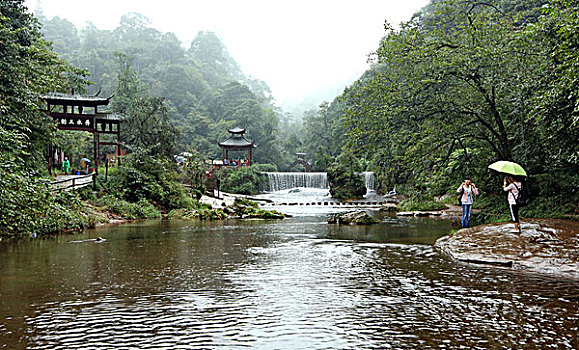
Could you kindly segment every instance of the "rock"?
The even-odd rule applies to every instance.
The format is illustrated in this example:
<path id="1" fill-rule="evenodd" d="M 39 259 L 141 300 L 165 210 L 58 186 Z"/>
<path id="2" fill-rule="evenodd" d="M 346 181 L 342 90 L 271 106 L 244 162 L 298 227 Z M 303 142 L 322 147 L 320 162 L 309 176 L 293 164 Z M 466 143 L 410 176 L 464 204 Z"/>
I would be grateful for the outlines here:
<path id="1" fill-rule="evenodd" d="M 441 212 L 435 212 L 417 211 L 414 211 L 410 212 L 399 212 L 395 215 L 400 216 L 407 216 L 424 217 L 437 216 L 441 216 L 444 214 Z"/>
<path id="2" fill-rule="evenodd" d="M 419 217 L 424 217 L 437 216 L 441 216 L 442 214 L 442 212 L 430 212 L 418 211 L 414 213 L 414 216 Z"/>
<path id="3" fill-rule="evenodd" d="M 359 225 L 374 224 L 382 222 L 374 218 L 364 211 L 349 211 L 351 212 L 346 212 L 334 214 L 328 217 L 328 223 L 333 224 L 342 224 Z"/>
<path id="4" fill-rule="evenodd" d="M 447 195 L 438 196 L 434 198 L 436 202 L 441 202 L 449 198 L 454 197 L 456 196 L 454 194 L 450 195 L 452 194 L 445 194 Z"/>
<path id="5" fill-rule="evenodd" d="M 235 214 L 236 212 L 235 208 L 231 206 L 227 206 L 222 209 L 226 214 L 231 215 Z"/>
<path id="6" fill-rule="evenodd" d="M 441 237 L 434 246 L 444 254 L 462 262 L 508 267 L 521 270 L 560 276 L 566 278 L 579 279 L 579 255 L 577 247 L 579 246 L 579 229 L 576 222 L 563 220 L 535 219 L 523 220 L 521 224 L 522 235 L 511 233 L 514 227 L 512 223 L 500 223 L 461 229 L 451 236 Z"/>
<path id="7" fill-rule="evenodd" d="M 391 203 L 387 203 L 383 205 L 382 205 L 379 210 L 382 211 L 389 211 L 387 212 L 396 211 L 398 209 L 397 205 Z"/>

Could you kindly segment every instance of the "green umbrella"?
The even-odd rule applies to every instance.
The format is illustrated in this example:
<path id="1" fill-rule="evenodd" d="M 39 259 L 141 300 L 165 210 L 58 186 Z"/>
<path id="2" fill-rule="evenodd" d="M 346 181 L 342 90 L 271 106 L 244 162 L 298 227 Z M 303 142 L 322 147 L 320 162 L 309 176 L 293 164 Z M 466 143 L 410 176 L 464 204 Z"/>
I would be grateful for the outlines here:
<path id="1" fill-rule="evenodd" d="M 488 166 L 488 168 L 495 170 L 502 173 L 518 176 L 527 176 L 526 171 L 518 164 L 513 162 L 507 161 L 498 161 Z"/>

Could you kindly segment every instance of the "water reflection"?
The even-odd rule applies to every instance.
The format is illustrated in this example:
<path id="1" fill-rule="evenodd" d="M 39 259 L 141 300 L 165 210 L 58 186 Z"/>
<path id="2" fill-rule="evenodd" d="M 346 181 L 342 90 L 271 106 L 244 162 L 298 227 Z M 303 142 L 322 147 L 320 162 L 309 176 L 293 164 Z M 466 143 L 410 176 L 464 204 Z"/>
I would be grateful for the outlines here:
<path id="1" fill-rule="evenodd" d="M 368 227 L 326 225 L 323 217 L 298 217 L 283 221 L 210 223 L 172 222 L 137 223 L 100 229 L 79 235 L 0 245 L 0 345 L 13 349 L 106 349 L 119 348 L 192 349 L 241 348 L 274 349 L 479 348 L 577 348 L 578 296 L 579 283 L 520 274 L 516 271 L 458 265 L 443 258 L 428 244 L 449 230 L 449 222 L 391 218 L 383 225 Z M 87 240 L 101 236 L 106 242 Z"/>

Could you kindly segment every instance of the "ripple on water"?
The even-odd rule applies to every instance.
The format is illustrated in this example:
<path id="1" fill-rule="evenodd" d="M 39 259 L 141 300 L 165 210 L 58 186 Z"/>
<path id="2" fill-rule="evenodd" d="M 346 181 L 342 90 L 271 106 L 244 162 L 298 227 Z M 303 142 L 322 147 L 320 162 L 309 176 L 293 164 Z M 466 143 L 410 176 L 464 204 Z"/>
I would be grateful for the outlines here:
<path id="1" fill-rule="evenodd" d="M 281 237 L 258 244 L 234 246 L 243 254 L 233 254 L 221 264 L 210 261 L 182 262 L 160 267 L 149 275 L 163 274 L 164 281 L 174 282 L 147 287 L 139 284 L 144 278 L 118 283 L 115 290 L 107 290 L 106 283 L 91 285 L 95 290 L 91 293 L 35 305 L 35 314 L 27 319 L 29 349 L 235 349 L 321 349 L 434 348 L 558 348 L 573 349 L 577 343 L 578 305 L 570 294 L 577 284 L 529 278 L 516 273 L 449 263 L 430 246 L 381 243 L 367 243 L 316 237 L 317 233 L 308 229 L 312 224 L 280 226 L 272 223 L 267 234 Z M 222 234 L 217 229 L 210 234 Z M 180 236 L 186 242 L 192 238 Z M 223 251 L 217 250 L 221 260 Z"/>

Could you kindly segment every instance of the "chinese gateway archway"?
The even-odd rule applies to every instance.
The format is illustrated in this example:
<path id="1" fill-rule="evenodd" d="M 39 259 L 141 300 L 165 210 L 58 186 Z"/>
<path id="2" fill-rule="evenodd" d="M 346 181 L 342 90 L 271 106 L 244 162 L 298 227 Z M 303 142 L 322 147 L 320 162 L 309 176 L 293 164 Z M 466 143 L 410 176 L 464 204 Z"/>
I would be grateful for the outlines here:
<path id="1" fill-rule="evenodd" d="M 95 173 L 98 174 L 98 164 L 100 149 L 100 145 L 115 145 L 117 162 L 120 162 L 120 119 L 118 115 L 106 113 L 99 113 L 98 106 L 105 106 L 109 104 L 110 98 L 104 98 L 96 96 L 88 96 L 71 94 L 55 93 L 51 93 L 40 96 L 47 104 L 46 113 L 51 116 L 56 124 L 58 129 L 63 130 L 87 131 L 93 134 L 94 151 L 93 156 L 95 169 Z M 53 159 L 53 154 L 52 145 L 48 145 L 48 167 L 49 173 L 52 173 Z M 100 134 L 107 134 L 116 135 L 116 142 L 100 142 Z"/>

